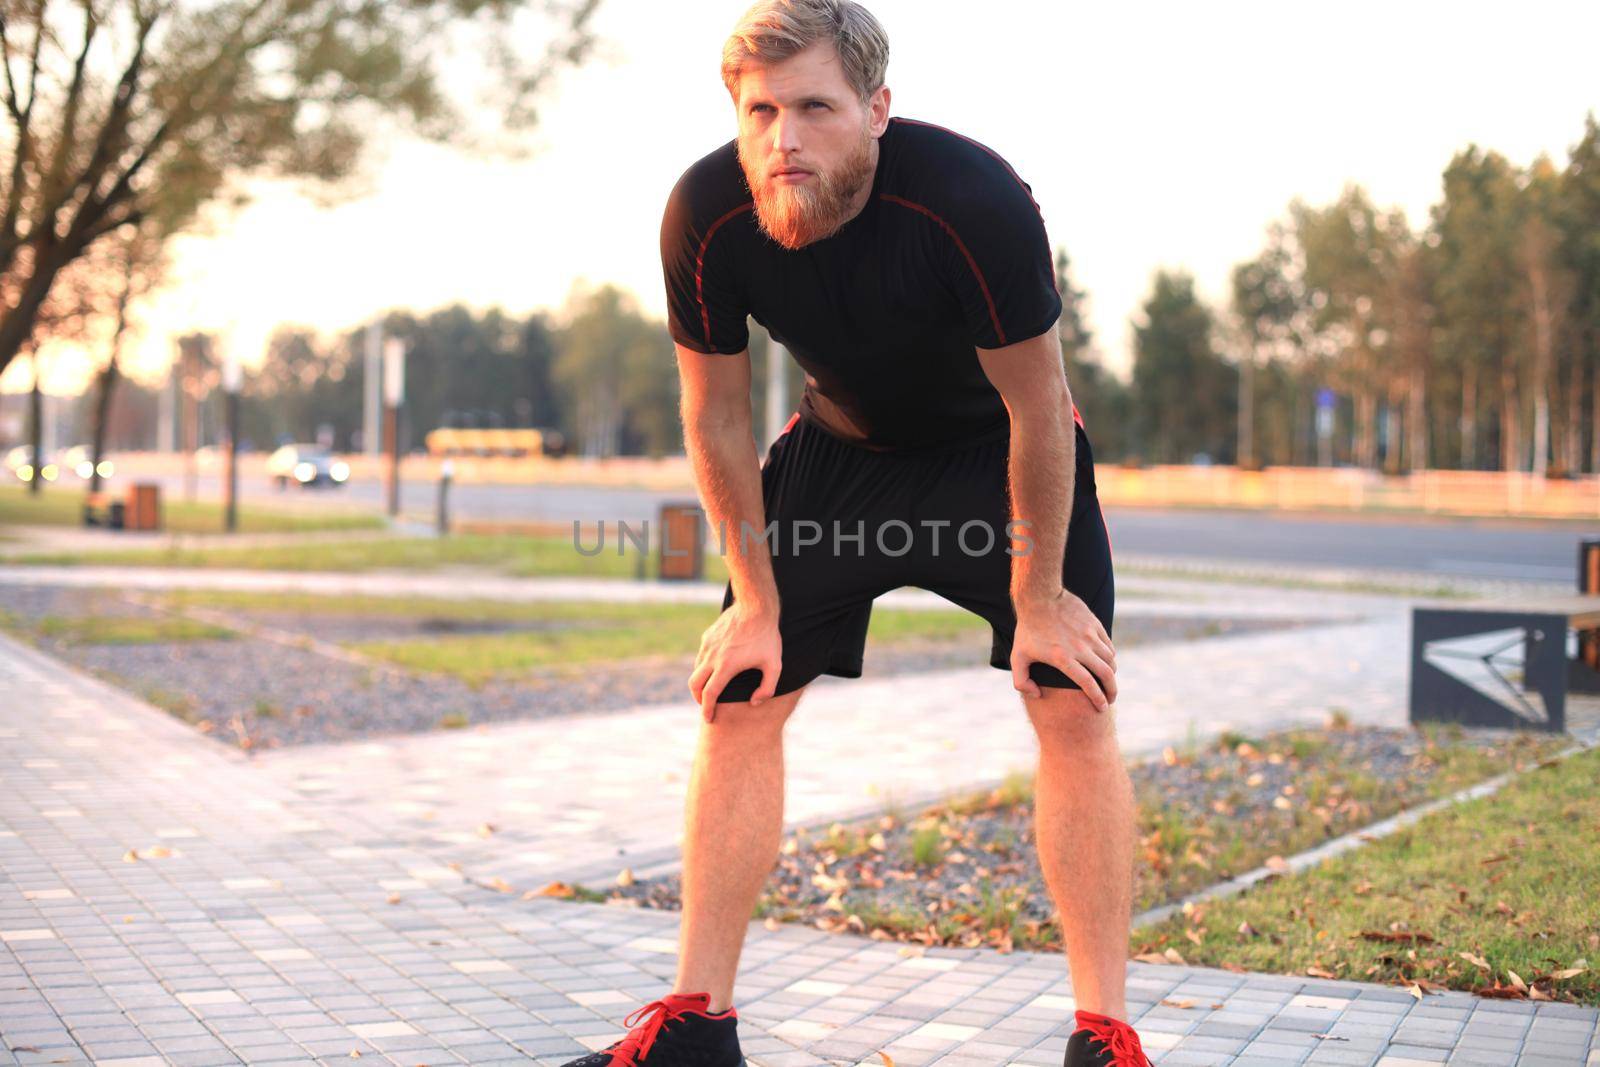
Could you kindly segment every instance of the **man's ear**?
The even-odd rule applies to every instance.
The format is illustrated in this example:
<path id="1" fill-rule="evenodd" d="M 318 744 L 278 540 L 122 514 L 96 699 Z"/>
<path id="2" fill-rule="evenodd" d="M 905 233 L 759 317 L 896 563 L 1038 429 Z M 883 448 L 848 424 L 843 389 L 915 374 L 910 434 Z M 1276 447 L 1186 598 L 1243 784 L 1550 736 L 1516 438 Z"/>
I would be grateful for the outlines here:
<path id="1" fill-rule="evenodd" d="M 869 134 L 873 137 L 880 137 L 885 131 L 889 117 L 889 109 L 891 94 L 887 85 L 882 85 L 869 97 Z"/>

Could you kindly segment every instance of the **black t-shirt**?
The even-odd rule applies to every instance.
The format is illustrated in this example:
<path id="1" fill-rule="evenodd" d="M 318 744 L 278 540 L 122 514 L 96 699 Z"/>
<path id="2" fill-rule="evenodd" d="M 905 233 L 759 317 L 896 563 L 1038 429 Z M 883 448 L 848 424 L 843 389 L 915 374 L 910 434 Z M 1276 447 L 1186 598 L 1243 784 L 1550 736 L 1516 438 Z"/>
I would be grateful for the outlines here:
<path id="1" fill-rule="evenodd" d="M 1005 403 L 982 370 L 974 347 L 998 348 L 1040 335 L 1053 327 L 1062 308 L 1043 219 L 1027 185 L 1001 157 L 973 140 L 932 124 L 892 116 L 881 139 L 871 195 L 862 211 L 830 237 L 791 251 L 760 232 L 751 196 L 732 140 L 697 161 L 680 178 L 669 197 L 660 234 L 671 337 L 699 353 L 738 354 L 748 348 L 747 314 L 787 348 L 807 374 L 799 412 L 840 437 L 879 451 L 916 451 L 997 439 L 1010 431 Z"/>

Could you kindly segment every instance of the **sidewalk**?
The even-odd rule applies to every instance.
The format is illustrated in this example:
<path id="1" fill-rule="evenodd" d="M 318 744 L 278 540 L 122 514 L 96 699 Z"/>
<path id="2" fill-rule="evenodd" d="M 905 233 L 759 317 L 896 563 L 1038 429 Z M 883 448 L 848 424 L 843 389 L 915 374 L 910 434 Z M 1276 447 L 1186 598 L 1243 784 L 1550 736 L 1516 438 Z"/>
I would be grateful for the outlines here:
<path id="1" fill-rule="evenodd" d="M 518 577 L 490 573 L 377 571 L 363 572 L 292 571 L 144 566 L 65 565 L 19 565 L 0 562 L 0 585 L 39 585 L 150 590 L 191 589 L 257 592 L 296 592 L 331 596 L 422 597 L 507 601 L 580 600 L 620 603 L 721 603 L 724 586 L 719 582 L 638 581 L 618 578 Z M 1416 586 L 1420 592 L 1406 601 L 1396 596 L 1330 588 L 1286 588 L 1258 583 L 1312 578 L 1331 583 L 1373 581 L 1373 573 L 1231 564 L 1226 571 L 1214 570 L 1221 562 L 1181 561 L 1163 557 L 1131 557 L 1143 573 L 1118 572 L 1116 615 L 1214 615 L 1305 618 L 1360 618 L 1375 610 L 1397 611 L 1445 585 L 1472 595 L 1567 593 L 1565 585 L 1453 578 L 1397 572 L 1383 577 L 1400 588 Z M 906 586 L 879 597 L 874 603 L 885 607 L 951 609 L 952 603 L 926 590 Z M 1184 580 L 1184 574 L 1197 572 L 1215 576 L 1215 580 Z"/>
<path id="2" fill-rule="evenodd" d="M 678 915 L 520 896 L 522 889 L 673 862 L 696 710 L 676 705 L 444 735 L 245 755 L 132 698 L 0 637 L 0 850 L 0 1063 L 200 1064 L 342 1062 L 356 1049 L 368 1063 L 559 1063 L 621 1037 L 624 1014 L 671 988 Z M 735 994 L 748 1062 L 763 1067 L 881 1064 L 881 1048 L 899 1065 L 1059 1065 L 1073 1007 L 1063 956 L 938 948 L 908 957 L 899 944 L 752 923 Z M 1163 1065 L 1460 1064 L 1590 1067 L 1600 1063 L 1600 1011 L 1569 1006 L 1433 995 L 1420 1003 L 1394 987 L 1131 964 L 1129 1008 L 1154 1059 Z M 1031 734 L 1002 673 L 983 667 L 909 679 L 820 683 L 804 699 L 788 731 L 789 821 L 812 821 L 998 776 L 1033 759 Z M 1406 614 L 1399 602 L 1370 598 L 1364 622 L 1124 651 L 1119 666 L 1124 746 L 1142 752 L 1220 730 L 1319 720 L 1333 703 L 1370 722 L 1403 722 Z M 606 750 L 605 773 L 582 755 Z M 486 888 L 497 877 L 519 892 Z"/>

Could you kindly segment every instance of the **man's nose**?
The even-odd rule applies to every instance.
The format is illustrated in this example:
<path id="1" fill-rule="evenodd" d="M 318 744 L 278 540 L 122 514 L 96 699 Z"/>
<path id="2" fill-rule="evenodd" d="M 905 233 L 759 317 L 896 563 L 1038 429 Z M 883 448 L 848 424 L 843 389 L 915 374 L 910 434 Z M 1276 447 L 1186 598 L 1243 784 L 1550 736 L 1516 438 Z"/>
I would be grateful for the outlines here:
<path id="1" fill-rule="evenodd" d="M 801 148 L 800 144 L 798 124 L 792 116 L 785 112 L 781 112 L 773 124 L 772 134 L 774 151 L 782 153 L 795 153 Z"/>

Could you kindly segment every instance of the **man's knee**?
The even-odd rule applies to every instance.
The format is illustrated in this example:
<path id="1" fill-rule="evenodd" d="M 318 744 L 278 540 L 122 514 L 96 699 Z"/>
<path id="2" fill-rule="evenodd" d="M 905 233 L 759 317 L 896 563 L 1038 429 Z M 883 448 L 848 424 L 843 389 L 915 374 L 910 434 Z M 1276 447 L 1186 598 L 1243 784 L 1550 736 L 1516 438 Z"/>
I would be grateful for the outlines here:
<path id="1" fill-rule="evenodd" d="M 1059 747 L 1072 750 L 1082 751 L 1115 744 L 1115 704 L 1101 711 L 1082 689 L 1041 686 L 1041 696 L 1036 698 L 1023 695 L 1023 702 L 1043 748 Z"/>
<path id="2" fill-rule="evenodd" d="M 806 688 L 802 687 L 788 693 L 771 697 L 758 706 L 746 701 L 718 702 L 714 722 L 703 724 L 704 732 L 710 740 L 740 738 L 781 733 Z"/>

